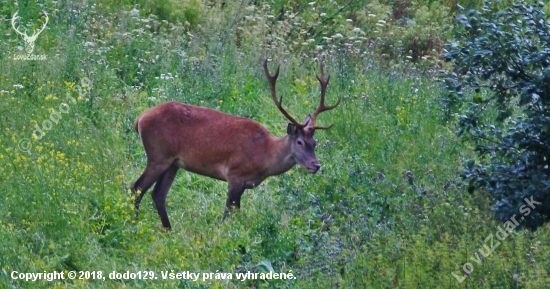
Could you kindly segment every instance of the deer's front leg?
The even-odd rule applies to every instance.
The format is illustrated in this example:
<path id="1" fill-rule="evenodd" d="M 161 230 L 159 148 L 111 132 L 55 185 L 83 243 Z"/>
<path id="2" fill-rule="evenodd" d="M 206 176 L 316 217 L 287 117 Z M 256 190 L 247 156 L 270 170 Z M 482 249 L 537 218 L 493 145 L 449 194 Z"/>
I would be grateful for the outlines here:
<path id="1" fill-rule="evenodd" d="M 235 181 L 231 182 L 231 180 L 228 185 L 228 197 L 227 197 L 225 209 L 222 221 L 223 222 L 228 215 L 230 210 L 234 208 L 240 209 L 240 203 L 241 197 L 244 192 L 245 188 L 244 186 L 244 182 L 240 181 Z"/>

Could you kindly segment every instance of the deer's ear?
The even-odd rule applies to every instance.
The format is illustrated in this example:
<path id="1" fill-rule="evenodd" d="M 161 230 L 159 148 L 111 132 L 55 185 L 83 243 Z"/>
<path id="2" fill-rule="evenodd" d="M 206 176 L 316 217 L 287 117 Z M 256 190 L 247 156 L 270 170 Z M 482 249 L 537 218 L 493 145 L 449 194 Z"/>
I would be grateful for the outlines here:
<path id="1" fill-rule="evenodd" d="M 307 127 L 310 123 L 311 121 L 311 115 L 308 114 L 304 120 L 303 124 Z"/>
<path id="2" fill-rule="evenodd" d="M 292 137 L 297 135 L 297 131 L 298 129 L 294 124 L 290 123 L 289 123 L 287 127 L 287 134 Z"/>

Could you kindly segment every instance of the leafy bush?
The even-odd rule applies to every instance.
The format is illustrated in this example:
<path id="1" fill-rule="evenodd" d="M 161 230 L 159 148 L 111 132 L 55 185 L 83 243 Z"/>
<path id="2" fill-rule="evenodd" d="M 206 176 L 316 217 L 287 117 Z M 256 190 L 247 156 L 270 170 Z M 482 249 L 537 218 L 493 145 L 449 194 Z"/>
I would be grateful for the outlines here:
<path id="1" fill-rule="evenodd" d="M 484 5 L 485 0 L 444 0 L 446 1 L 442 1 L 445 5 L 453 9 L 461 9 L 465 7 L 475 9 L 482 8 Z M 501 8 L 512 4 L 513 2 L 510 0 L 501 0 L 497 5 Z"/>
<path id="2" fill-rule="evenodd" d="M 437 2 L 429 3 L 422 3 L 405 0 L 395 1 L 376 0 L 371 2 L 361 10 L 357 12 L 357 21 L 356 25 L 362 29 L 371 49 L 383 63 L 396 64 L 395 67 L 403 68 L 403 60 L 419 64 L 423 67 L 432 68 L 438 62 L 443 44 L 449 37 L 452 28 L 450 19 L 452 15 L 449 8 Z"/>
<path id="3" fill-rule="evenodd" d="M 186 26 L 195 26 L 199 22 L 202 10 L 202 5 L 201 1 L 195 0 L 156 0 L 152 1 L 139 1 L 139 2 L 147 12 L 157 15 L 160 19 L 172 22 L 180 22 L 186 24 Z"/>
<path id="4" fill-rule="evenodd" d="M 477 159 L 468 161 L 461 174 L 469 183 L 470 193 L 476 188 L 484 188 L 491 193 L 496 201 L 494 209 L 502 219 L 510 219 L 526 203 L 525 198 L 539 202 L 531 212 L 523 216 L 527 219 L 520 224 L 530 228 L 536 228 L 550 219 L 550 105 L 550 23 L 542 10 L 543 2 L 533 5 L 522 2 L 499 12 L 490 1 L 481 11 L 471 10 L 456 18 L 462 27 L 458 30 L 457 39 L 449 44 L 446 59 L 454 63 L 455 71 L 444 79 L 449 93 L 444 103 L 451 109 L 460 112 L 458 135 L 476 145 Z"/>

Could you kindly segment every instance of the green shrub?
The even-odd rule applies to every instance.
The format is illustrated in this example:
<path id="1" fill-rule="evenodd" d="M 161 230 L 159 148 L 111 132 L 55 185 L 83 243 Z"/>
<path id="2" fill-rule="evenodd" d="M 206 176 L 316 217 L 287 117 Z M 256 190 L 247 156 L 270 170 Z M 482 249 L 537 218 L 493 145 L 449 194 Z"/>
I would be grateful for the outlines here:
<path id="1" fill-rule="evenodd" d="M 156 0 L 152 1 L 140 1 L 140 3 L 147 12 L 154 14 L 162 20 L 166 20 L 170 22 L 179 22 L 192 27 L 199 23 L 202 10 L 202 3 L 198 0 Z"/>
<path id="2" fill-rule="evenodd" d="M 452 26 L 449 20 L 452 16 L 449 8 L 436 2 L 431 3 L 421 3 L 403 0 L 405 1 L 373 1 L 358 13 L 357 24 L 365 33 L 369 43 L 381 60 L 385 62 L 402 64 L 404 60 L 420 64 L 426 67 L 432 67 L 437 63 L 443 44 L 449 36 Z"/>
<path id="3" fill-rule="evenodd" d="M 474 143 L 478 158 L 468 162 L 462 173 L 463 178 L 469 181 L 469 192 L 476 188 L 484 188 L 492 194 L 496 202 L 495 211 L 504 221 L 516 214 L 525 212 L 519 209 L 528 204 L 526 198 L 539 202 L 531 212 L 523 215 L 527 219 L 521 224 L 531 228 L 536 228 L 550 219 L 550 98 L 550 23 L 542 11 L 543 3 L 533 5 L 522 2 L 504 10 L 497 11 L 492 2 L 487 1 L 483 10 L 469 10 L 466 15 L 456 17 L 460 25 L 456 40 L 448 44 L 447 59 L 455 64 L 455 71 L 444 79 L 449 93 L 444 103 L 451 109 L 460 113 L 458 134 L 464 139 Z"/>

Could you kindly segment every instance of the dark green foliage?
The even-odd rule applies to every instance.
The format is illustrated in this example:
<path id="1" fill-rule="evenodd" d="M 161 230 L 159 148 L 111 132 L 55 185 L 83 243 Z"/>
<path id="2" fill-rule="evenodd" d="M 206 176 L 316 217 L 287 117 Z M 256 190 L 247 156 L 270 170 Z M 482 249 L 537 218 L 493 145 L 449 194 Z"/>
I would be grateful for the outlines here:
<path id="1" fill-rule="evenodd" d="M 459 136 L 475 144 L 478 160 L 469 160 L 461 174 L 469 183 L 470 193 L 476 188 L 484 188 L 492 194 L 496 202 L 495 211 L 504 220 L 518 213 L 521 206 L 526 205 L 525 198 L 532 198 L 540 203 L 521 224 L 530 228 L 536 228 L 550 219 L 550 130 L 550 23 L 542 10 L 543 2 L 533 5 L 521 2 L 504 10 L 496 11 L 492 2 L 487 1 L 485 7 L 479 11 L 471 10 L 457 17 L 460 26 L 456 40 L 447 45 L 446 59 L 455 65 L 454 72 L 444 79 L 448 92 L 444 102 L 451 112 L 459 112 Z"/>

